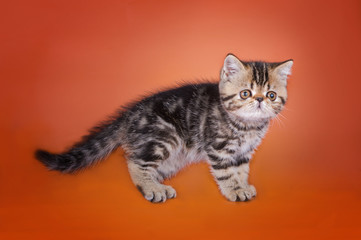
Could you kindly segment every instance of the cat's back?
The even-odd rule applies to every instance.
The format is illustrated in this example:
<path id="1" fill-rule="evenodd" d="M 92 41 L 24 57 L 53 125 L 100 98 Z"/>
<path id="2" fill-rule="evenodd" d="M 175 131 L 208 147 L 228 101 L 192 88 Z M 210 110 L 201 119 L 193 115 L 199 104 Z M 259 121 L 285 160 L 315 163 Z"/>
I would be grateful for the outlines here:
<path id="1" fill-rule="evenodd" d="M 159 92 L 144 98 L 127 106 L 124 116 L 126 120 L 126 125 L 127 133 L 138 137 L 146 135 L 153 135 L 157 132 L 162 134 L 164 129 L 170 130 L 174 129 L 179 137 L 185 137 L 189 134 L 189 130 L 194 128 L 198 121 L 198 119 L 204 109 L 213 102 L 219 102 L 219 97 L 218 86 L 217 84 L 208 82 L 208 83 L 189 84 Z"/>
<path id="2" fill-rule="evenodd" d="M 130 111 L 135 111 L 146 106 L 151 107 L 159 107 L 159 104 L 167 106 L 171 108 L 177 105 L 181 107 L 185 107 L 190 104 L 194 101 L 199 98 L 205 97 L 219 100 L 219 95 L 218 84 L 209 82 L 205 83 L 194 83 L 181 85 L 177 87 L 164 90 L 143 98 L 141 100 L 134 102 L 126 108 Z"/>

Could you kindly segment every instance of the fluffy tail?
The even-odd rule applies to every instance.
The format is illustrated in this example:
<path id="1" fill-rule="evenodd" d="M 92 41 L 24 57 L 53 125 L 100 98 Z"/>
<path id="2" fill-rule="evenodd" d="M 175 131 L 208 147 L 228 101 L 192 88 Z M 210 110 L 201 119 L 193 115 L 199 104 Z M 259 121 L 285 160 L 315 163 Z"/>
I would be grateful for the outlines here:
<path id="1" fill-rule="evenodd" d="M 61 154 L 53 154 L 43 150 L 37 150 L 35 153 L 35 157 L 41 162 L 50 170 L 56 170 L 65 173 L 71 173 L 88 166 L 106 157 L 121 144 L 120 141 L 120 118 L 112 120 L 97 127 L 91 130 L 89 135 L 83 137 L 82 141 L 76 144 L 69 150 Z"/>

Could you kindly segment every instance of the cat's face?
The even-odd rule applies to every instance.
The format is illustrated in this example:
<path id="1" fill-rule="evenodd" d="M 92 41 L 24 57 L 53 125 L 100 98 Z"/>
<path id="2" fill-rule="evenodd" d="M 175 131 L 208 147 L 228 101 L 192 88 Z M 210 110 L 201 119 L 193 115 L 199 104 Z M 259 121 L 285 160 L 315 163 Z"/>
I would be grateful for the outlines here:
<path id="1" fill-rule="evenodd" d="M 258 121 L 270 119 L 276 116 L 282 109 L 287 99 L 287 78 L 290 74 L 293 61 L 291 60 L 279 63 L 249 62 L 242 62 L 233 55 L 228 55 L 225 60 L 221 73 L 221 79 L 219 85 L 220 94 L 222 103 L 226 111 L 235 116 L 245 121 Z"/>

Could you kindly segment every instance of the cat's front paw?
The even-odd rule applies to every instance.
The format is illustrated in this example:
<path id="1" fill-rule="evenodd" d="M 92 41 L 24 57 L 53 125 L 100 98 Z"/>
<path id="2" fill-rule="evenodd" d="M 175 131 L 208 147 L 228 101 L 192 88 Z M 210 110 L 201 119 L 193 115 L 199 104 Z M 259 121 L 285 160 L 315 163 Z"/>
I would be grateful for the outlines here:
<path id="1" fill-rule="evenodd" d="M 161 184 L 150 184 L 152 185 L 141 186 L 137 186 L 138 190 L 141 192 L 145 199 L 151 202 L 156 203 L 164 202 L 168 199 L 175 198 L 176 196 L 176 191 L 170 186 L 165 185 Z"/>
<path id="2" fill-rule="evenodd" d="M 255 187 L 252 185 L 248 185 L 248 186 L 244 188 L 238 187 L 235 188 L 230 191 L 226 194 L 225 195 L 227 199 L 234 202 L 247 201 L 248 201 L 255 197 L 257 193 Z"/>

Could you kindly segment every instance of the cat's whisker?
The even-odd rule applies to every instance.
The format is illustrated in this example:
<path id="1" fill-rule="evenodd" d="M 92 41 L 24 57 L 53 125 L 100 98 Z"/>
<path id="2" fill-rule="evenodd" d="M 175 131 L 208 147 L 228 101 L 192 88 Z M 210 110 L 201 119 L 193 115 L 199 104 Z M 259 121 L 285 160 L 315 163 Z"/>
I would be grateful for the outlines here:
<path id="1" fill-rule="evenodd" d="M 280 117 L 276 116 L 276 118 L 279 123 L 280 127 L 284 127 L 285 126 L 283 122 Z"/>
<path id="2" fill-rule="evenodd" d="M 284 118 L 286 121 L 287 119 L 283 114 L 279 113 L 278 114 L 279 116 Z"/>
<path id="3" fill-rule="evenodd" d="M 278 118 L 280 117 L 278 116 L 275 117 L 276 121 L 281 125 L 278 126 L 283 127 L 285 126 L 282 120 L 283 119 Z"/>
<path id="4" fill-rule="evenodd" d="M 289 111 L 293 112 L 295 110 L 288 108 L 290 107 L 283 106 L 283 110 L 285 111 Z"/>

